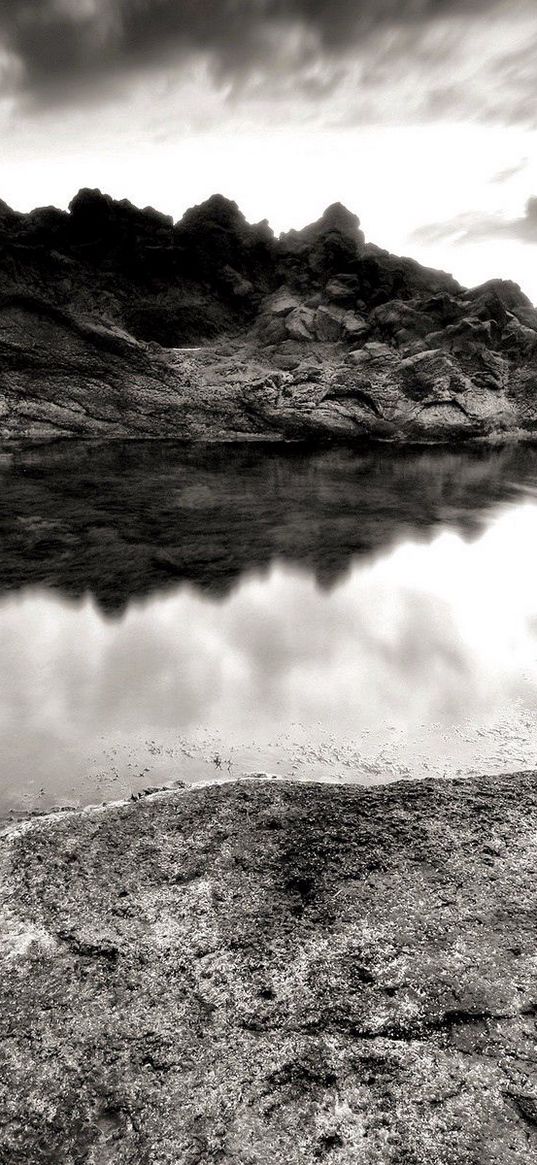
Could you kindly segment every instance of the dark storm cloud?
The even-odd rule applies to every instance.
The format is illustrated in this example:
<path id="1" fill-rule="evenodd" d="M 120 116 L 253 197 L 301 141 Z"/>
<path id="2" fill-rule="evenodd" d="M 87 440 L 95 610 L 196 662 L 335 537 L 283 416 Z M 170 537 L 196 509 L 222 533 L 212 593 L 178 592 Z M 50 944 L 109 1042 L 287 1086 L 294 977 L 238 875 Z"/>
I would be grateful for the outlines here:
<path id="1" fill-rule="evenodd" d="M 496 239 L 512 239 L 527 243 L 537 243 L 537 197 L 530 197 L 527 201 L 524 214 L 519 217 L 508 219 L 498 215 L 467 212 L 447 221 L 428 224 L 417 229 L 412 236 L 415 241 L 426 244 L 434 244 L 448 240 L 460 244 Z"/>
<path id="2" fill-rule="evenodd" d="M 437 21 L 466 20 L 501 8 L 503 0 L 116 0 L 0 0 L 0 44 L 15 66 L 20 88 L 35 96 L 60 98 L 82 86 L 98 89 L 103 79 L 157 66 L 186 61 L 195 53 L 207 54 L 221 77 L 238 80 L 257 69 L 278 73 L 278 37 L 295 28 L 301 32 L 295 67 L 315 55 L 328 62 L 361 49 L 379 30 L 391 35 L 390 52 L 397 55 L 398 34 L 404 34 L 400 52 L 409 52 L 405 31 L 424 28 Z M 4 74 L 12 85 L 14 68 L 4 68 Z"/>

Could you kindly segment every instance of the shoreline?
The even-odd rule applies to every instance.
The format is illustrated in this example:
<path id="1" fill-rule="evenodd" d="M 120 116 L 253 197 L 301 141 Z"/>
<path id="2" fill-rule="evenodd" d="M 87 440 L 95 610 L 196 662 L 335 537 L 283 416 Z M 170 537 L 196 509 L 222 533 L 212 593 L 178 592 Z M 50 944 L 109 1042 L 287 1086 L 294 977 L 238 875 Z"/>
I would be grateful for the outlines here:
<path id="1" fill-rule="evenodd" d="M 247 773 L 219 778 L 150 787 L 138 793 L 114 800 L 99 802 L 91 802 L 86 805 L 53 807 L 47 810 L 29 810 L 11 818 L 0 818 L 0 841 L 12 829 L 30 826 L 33 822 L 40 823 L 53 822 L 57 819 L 76 817 L 85 814 L 97 814 L 127 806 L 151 799 L 165 799 L 168 795 L 179 794 L 183 795 L 197 790 L 228 785 L 251 783 L 255 785 L 280 783 L 305 787 L 326 786 L 360 788 L 365 790 L 400 784 L 419 783 L 410 778 L 395 777 L 377 785 L 367 785 L 332 777 L 304 779 L 263 772 L 264 773 Z M 420 784 L 430 780 L 468 780 L 473 778 L 469 775 L 463 778 L 447 777 L 434 777 L 420 779 Z"/>
<path id="2" fill-rule="evenodd" d="M 537 427 L 526 429 L 522 428 L 500 429 L 476 435 L 406 437 L 398 437 L 369 434 L 309 434 L 305 436 L 284 436 L 276 432 L 256 433 L 241 432 L 211 436 L 206 434 L 190 437 L 159 434 L 120 433 L 116 434 L 75 432 L 37 433 L 1 432 L 0 437 L 0 448 L 5 447 L 6 452 L 60 446 L 65 444 L 99 446 L 127 444 L 131 446 L 147 444 L 182 447 L 188 450 L 203 448 L 252 447 L 278 452 L 317 453 L 333 449 L 363 452 L 391 449 L 396 454 L 428 452 L 478 452 L 496 448 L 537 445 Z"/>
<path id="3" fill-rule="evenodd" d="M 0 842 L 13 829 L 26 828 L 35 823 L 45 824 L 68 818 L 76 818 L 83 815 L 100 814 L 150 800 L 164 800 L 177 794 L 182 796 L 209 788 L 233 785 L 286 785 L 303 788 L 331 787 L 341 789 L 359 789 L 365 793 L 390 788 L 444 784 L 449 785 L 471 782 L 477 779 L 492 782 L 505 780 L 512 776 L 530 776 L 536 771 L 532 768 L 523 768 L 512 774 L 508 771 L 486 773 L 476 779 L 475 770 L 469 770 L 465 773 L 444 775 L 434 774 L 425 777 L 387 776 L 385 780 L 370 783 L 330 776 L 305 778 L 295 777 L 268 772 L 245 772 L 240 774 L 191 782 L 178 780 L 169 784 L 150 786 L 143 790 L 120 798 L 98 802 L 93 801 L 83 805 L 57 805 L 45 810 L 33 809 L 19 812 L 13 809 L 11 817 L 0 817 Z"/>

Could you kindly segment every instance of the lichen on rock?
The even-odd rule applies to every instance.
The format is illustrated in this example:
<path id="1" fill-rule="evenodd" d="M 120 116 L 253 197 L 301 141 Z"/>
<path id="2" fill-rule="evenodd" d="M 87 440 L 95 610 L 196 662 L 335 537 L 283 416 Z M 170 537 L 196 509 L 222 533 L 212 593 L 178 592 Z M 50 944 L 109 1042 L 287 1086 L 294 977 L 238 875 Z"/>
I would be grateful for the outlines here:
<path id="1" fill-rule="evenodd" d="M 534 946 L 537 786 L 534 773 L 491 779 L 395 784 L 373 789 L 256 780 L 164 793 L 123 805 L 63 814 L 10 826 L 1 837 L 2 976 L 0 982 L 0 1159 L 15 1165 L 47 1163 L 125 1165 L 212 1162 L 312 1165 L 320 1160 L 367 1165 L 471 1165 L 537 1162 L 536 978 Z"/>

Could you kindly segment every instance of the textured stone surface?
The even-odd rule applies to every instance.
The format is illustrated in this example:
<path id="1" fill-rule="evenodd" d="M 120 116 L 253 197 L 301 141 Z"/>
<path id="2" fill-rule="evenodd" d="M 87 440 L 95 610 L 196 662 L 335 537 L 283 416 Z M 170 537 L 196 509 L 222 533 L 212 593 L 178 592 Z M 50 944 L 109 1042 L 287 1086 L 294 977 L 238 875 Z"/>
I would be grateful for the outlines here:
<path id="1" fill-rule="evenodd" d="M 436 333 L 434 349 L 409 347 L 397 349 L 381 340 L 368 338 L 359 348 L 348 350 L 342 345 L 299 341 L 311 318 L 302 312 L 291 312 L 293 339 L 263 347 L 252 341 L 188 350 L 166 349 L 136 341 L 117 326 L 95 325 L 45 304 L 18 298 L 0 308 L 0 437 L 85 436 L 120 437 L 164 437 L 189 440 L 303 440 L 330 438 L 387 440 L 396 443 L 492 439 L 508 436 L 530 436 L 537 431 L 537 403 L 533 356 L 512 366 L 504 355 L 483 348 L 469 359 L 456 355 Z M 338 309 L 319 308 L 313 317 L 317 328 L 320 314 L 341 332 L 343 325 L 330 314 Z"/>
<path id="2" fill-rule="evenodd" d="M 13 1164 L 174 1165 L 213 1162 L 312 1165 L 320 1160 L 367 1165 L 508 1165 L 537 1161 L 536 943 L 537 779 L 532 773 L 463 782 L 406 783 L 374 789 L 251 781 L 151 796 L 134 803 L 40 819 L 9 828 L 1 838 L 0 1160 Z"/>
<path id="3" fill-rule="evenodd" d="M 493 440 L 537 434 L 537 312 L 515 284 L 497 280 L 466 292 L 451 276 L 389 254 L 365 242 L 356 217 L 336 203 L 314 224 L 275 239 L 266 223 L 248 225 L 235 204 L 217 195 L 186 213 L 177 225 L 164 215 L 85 190 L 74 199 L 68 214 L 48 207 L 24 216 L 13 212 L 0 215 L 0 437 L 43 436 L 171 437 L 187 440 L 276 440 L 373 439 L 400 443 Z"/>

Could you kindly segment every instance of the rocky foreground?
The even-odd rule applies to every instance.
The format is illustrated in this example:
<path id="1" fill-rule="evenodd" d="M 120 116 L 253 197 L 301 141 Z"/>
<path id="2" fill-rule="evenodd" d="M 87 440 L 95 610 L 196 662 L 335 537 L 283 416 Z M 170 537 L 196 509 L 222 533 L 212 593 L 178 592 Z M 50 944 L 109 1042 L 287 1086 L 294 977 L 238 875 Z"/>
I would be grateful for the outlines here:
<path id="1" fill-rule="evenodd" d="M 309 1165 L 320 1161 L 377 1165 L 483 1165 L 537 1162 L 537 968 L 534 937 L 537 900 L 537 777 L 533 773 L 470 781 L 400 784 L 374 789 L 252 781 L 156 795 L 133 803 L 40 819 L 7 829 L 1 840 L 0 1160 L 16 1165 L 61 1162 L 66 1165 L 195 1165 L 214 1162 L 247 1165 Z"/>
<path id="2" fill-rule="evenodd" d="M 179 224 L 149 208 L 142 210 L 86 189 L 75 197 L 68 213 L 45 207 L 23 216 L 0 202 L 0 437 L 166 437 L 191 441 L 370 439 L 401 443 L 496 440 L 537 435 L 537 312 L 516 284 L 497 279 L 469 291 L 451 277 L 366 243 L 356 216 L 335 203 L 316 224 L 275 238 L 266 222 L 249 225 L 235 204 L 217 195 L 186 213 Z"/>

